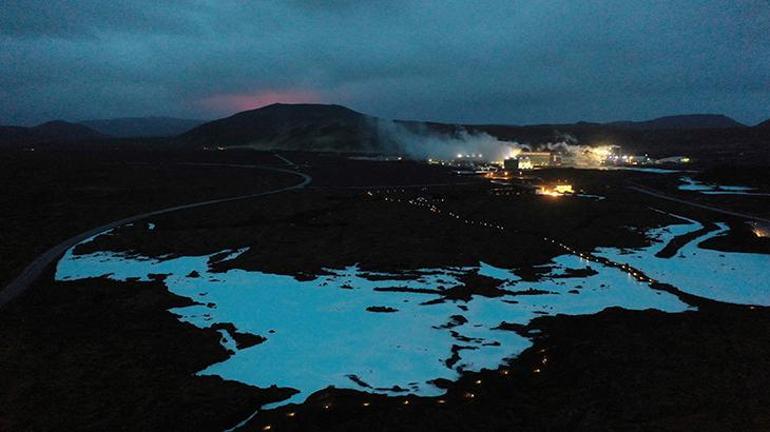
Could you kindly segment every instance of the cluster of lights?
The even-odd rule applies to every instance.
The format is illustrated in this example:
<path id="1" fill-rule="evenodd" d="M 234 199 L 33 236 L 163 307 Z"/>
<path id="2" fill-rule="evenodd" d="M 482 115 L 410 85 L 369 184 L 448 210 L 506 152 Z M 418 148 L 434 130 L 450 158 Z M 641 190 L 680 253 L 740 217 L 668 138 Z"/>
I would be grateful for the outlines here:
<path id="1" fill-rule="evenodd" d="M 655 284 L 657 281 L 645 275 L 642 271 L 627 264 L 618 262 L 589 253 L 580 251 L 566 244 L 544 235 L 543 240 L 552 244 L 572 255 L 577 256 L 582 259 L 598 263 L 621 270 L 640 282 Z M 443 214 L 467 224 L 477 225 L 502 231 L 506 228 L 500 225 L 483 221 L 478 221 L 466 218 L 452 211 L 445 211 L 423 197 L 405 200 L 387 195 L 382 196 L 386 202 L 403 203 L 426 209 L 435 214 Z M 538 374 L 542 373 L 543 369 L 548 362 L 548 358 L 544 356 L 539 367 L 532 369 L 533 373 Z M 571 193 L 572 189 L 570 185 L 563 185 L 563 190 L 554 189 L 554 193 L 560 195 L 567 192 L 566 187 Z M 476 398 L 476 393 L 466 392 L 463 397 L 470 400 Z M 405 192 L 404 189 L 387 189 L 384 193 Z M 500 373 L 506 376 L 510 374 L 510 370 L 502 369 Z M 439 399 L 435 402 L 442 405 L 447 402 L 443 399 Z M 375 198 L 375 193 L 368 191 L 367 195 Z M 483 383 L 479 378 L 475 382 L 476 386 Z M 409 405 L 409 400 L 403 400 L 402 405 Z M 446 202 L 445 198 L 433 201 Z M 364 402 L 363 406 L 368 407 L 370 402 Z M 330 405 L 326 404 L 323 409 L 329 409 Z M 544 354 L 544 349 L 539 351 Z"/>
<path id="2" fill-rule="evenodd" d="M 498 190 L 492 190 L 491 195 L 499 197 L 502 196 L 520 196 L 521 192 L 511 190 L 502 189 Z"/>
<path id="3" fill-rule="evenodd" d="M 770 225 L 763 225 L 759 223 L 755 222 L 749 222 L 752 232 L 756 237 L 761 238 L 765 238 L 770 237 Z"/>
<path id="4" fill-rule="evenodd" d="M 488 171 L 485 175 L 484 173 L 484 177 L 490 180 L 510 180 L 513 174 L 509 171 L 505 170 L 502 171 L 498 170 L 496 171 Z"/>
<path id="5" fill-rule="evenodd" d="M 572 186 L 568 184 L 557 184 L 551 187 L 543 187 L 539 189 L 538 194 L 552 196 L 561 196 L 567 194 L 574 194 L 574 190 Z"/>

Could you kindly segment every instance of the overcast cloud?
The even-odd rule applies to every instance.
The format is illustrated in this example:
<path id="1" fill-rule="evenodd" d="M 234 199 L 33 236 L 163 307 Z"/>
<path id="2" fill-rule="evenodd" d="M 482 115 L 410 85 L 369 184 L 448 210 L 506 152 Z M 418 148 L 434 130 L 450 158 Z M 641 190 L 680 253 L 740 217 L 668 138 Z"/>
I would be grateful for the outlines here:
<path id="1" fill-rule="evenodd" d="M 699 112 L 724 113 L 751 125 L 770 117 L 770 4 L 767 0 L 503 1 L 302 1 L 248 2 L 217 0 L 203 1 L 73 1 L 4 0 L 0 5 L 0 124 L 31 124 L 56 118 L 71 120 L 125 116 L 164 115 L 210 119 L 276 101 L 338 103 L 371 114 L 392 118 L 484 123 L 524 123 L 644 119 L 662 115 Z"/>

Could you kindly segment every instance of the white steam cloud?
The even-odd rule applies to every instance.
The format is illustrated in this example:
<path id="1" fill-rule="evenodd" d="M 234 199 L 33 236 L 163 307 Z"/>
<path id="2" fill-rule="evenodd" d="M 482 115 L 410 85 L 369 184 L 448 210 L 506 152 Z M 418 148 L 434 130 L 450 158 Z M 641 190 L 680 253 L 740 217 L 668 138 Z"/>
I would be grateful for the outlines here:
<path id="1" fill-rule="evenodd" d="M 462 129 L 444 133 L 430 129 L 424 125 L 410 124 L 408 127 L 389 120 L 377 120 L 378 137 L 396 152 L 414 159 L 423 160 L 430 158 L 448 160 L 454 159 L 458 154 L 481 154 L 485 160 L 502 160 L 508 157 L 514 156 L 523 150 L 531 150 L 529 146 L 514 142 L 502 141 L 484 132 L 472 132 Z"/>
<path id="2" fill-rule="evenodd" d="M 574 136 L 567 134 L 561 134 L 558 141 L 532 145 L 509 141 L 502 141 L 484 132 L 471 132 L 463 128 L 441 131 L 431 129 L 422 124 L 413 123 L 406 125 L 387 120 L 378 119 L 376 124 L 377 136 L 393 152 L 418 160 L 434 159 L 449 160 L 453 159 L 459 154 L 483 155 L 483 159 L 489 161 L 497 161 L 516 156 L 523 151 L 551 151 L 562 156 L 565 163 L 576 166 L 593 167 L 600 165 L 613 149 L 609 146 L 595 147 L 580 145 Z"/>

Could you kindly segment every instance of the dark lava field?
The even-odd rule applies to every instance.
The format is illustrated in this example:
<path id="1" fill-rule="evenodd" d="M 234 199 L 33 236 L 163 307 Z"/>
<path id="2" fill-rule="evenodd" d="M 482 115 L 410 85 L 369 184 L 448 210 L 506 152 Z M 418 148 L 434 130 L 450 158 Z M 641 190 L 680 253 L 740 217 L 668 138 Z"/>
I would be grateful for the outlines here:
<path id="1" fill-rule="evenodd" d="M 757 237 L 743 218 L 714 212 L 707 206 L 768 218 L 767 196 L 700 195 L 678 189 L 681 174 L 553 168 L 535 172 L 543 182 L 568 181 L 580 196 L 540 196 L 473 176 L 456 176 L 449 168 L 408 161 L 369 161 L 322 153 L 239 151 L 167 151 L 152 148 L 1 153 L 0 282 L 7 285 L 39 254 L 72 236 L 117 219 L 187 203 L 277 190 L 301 183 L 300 175 L 260 169 L 265 166 L 300 172 L 313 178 L 306 186 L 273 194 L 170 212 L 118 227 L 75 246 L 69 259 L 118 256 L 158 264 L 188 257 L 207 257 L 206 270 L 124 277 L 110 273 L 65 279 L 58 277 L 56 263 L 49 265 L 27 291 L 3 306 L 0 320 L 0 430 L 223 430 L 328 431 L 695 430 L 770 430 L 770 304 L 731 302 L 671 281 L 643 265 L 624 268 L 623 253 L 656 246 L 648 233 L 689 219 L 702 225 L 701 230 L 672 235 L 656 249 L 660 261 L 681 259 L 692 246 L 719 254 L 770 254 L 770 239 Z M 269 274 L 296 283 L 309 283 L 354 265 L 360 281 L 393 283 L 374 290 L 421 299 L 420 308 L 451 307 L 457 310 L 443 327 L 455 339 L 444 362 L 455 378 L 437 377 L 429 382 L 440 393 L 428 395 L 402 387 L 378 389 L 356 374 L 348 387 L 295 389 L 276 378 L 270 387 L 200 372 L 248 351 L 257 356 L 279 339 L 282 329 L 256 333 L 240 327 L 235 318 L 227 323 L 185 316 L 186 308 L 210 308 L 212 315 L 226 307 L 200 293 L 188 298 L 171 289 L 173 280 L 195 285 L 233 274 Z M 619 272 L 632 287 L 681 307 L 671 312 L 651 305 L 632 309 L 602 298 L 604 283 L 594 290 L 607 304 L 592 313 L 570 312 L 569 298 L 580 298 L 589 288 L 564 287 L 562 309 L 536 309 L 531 320 L 501 320 L 495 330 L 527 342 L 526 348 L 512 349 L 491 367 L 472 368 L 464 356 L 491 347 L 505 353 L 506 345 L 459 334 L 471 322 L 474 302 L 504 302 L 522 307 L 555 287 L 603 276 L 605 271 Z M 413 331 L 398 318 L 401 305 L 371 304 L 361 313 L 394 318 L 393 333 Z M 727 170 L 688 174 L 727 182 L 743 180 Z M 556 276 L 554 263 L 564 254 L 582 259 Z M 429 287 L 415 284 L 432 276 L 445 268 L 448 280 Z M 338 340 L 313 340 L 313 346 L 332 352 L 340 348 Z M 271 302 L 253 304 L 249 313 L 257 315 L 273 307 Z M 507 270 L 510 284 L 479 264 Z M 309 308 L 308 326 L 325 326 Z M 633 188 L 649 190 L 688 202 L 660 198 Z M 279 404 L 301 390 L 302 400 Z M 354 282 L 329 289 L 358 289 Z M 604 249 L 618 250 L 618 258 L 609 258 Z M 732 283 L 715 277 L 718 287 Z M 278 402 L 273 410 L 259 407 Z"/>

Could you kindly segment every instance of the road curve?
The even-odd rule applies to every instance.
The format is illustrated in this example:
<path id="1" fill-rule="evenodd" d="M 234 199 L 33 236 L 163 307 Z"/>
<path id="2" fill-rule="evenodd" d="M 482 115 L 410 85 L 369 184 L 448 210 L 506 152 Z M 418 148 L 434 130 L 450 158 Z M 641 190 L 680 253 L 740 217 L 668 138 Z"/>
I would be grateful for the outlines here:
<path id="1" fill-rule="evenodd" d="M 218 164 L 198 164 L 190 163 L 195 165 L 214 166 L 222 166 L 258 169 L 296 175 L 301 177 L 302 181 L 294 185 L 269 191 L 211 200 L 181 205 L 140 214 L 114 221 L 82 233 L 68 239 L 49 249 L 34 260 L 12 281 L 0 293 L 0 308 L 29 288 L 34 281 L 38 279 L 48 266 L 56 260 L 70 248 L 87 239 L 125 224 L 139 221 L 146 218 L 178 211 L 222 203 L 254 198 L 304 188 L 312 181 L 312 177 L 303 173 L 287 169 L 258 165 Z"/>
<path id="2" fill-rule="evenodd" d="M 653 189 L 637 186 L 628 186 L 629 189 L 655 197 L 695 207 L 711 211 L 722 214 L 765 223 L 770 223 L 770 219 L 764 218 L 757 216 L 736 212 L 694 202 L 666 195 Z"/>

